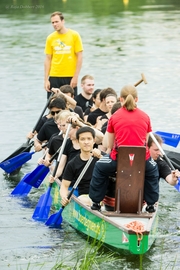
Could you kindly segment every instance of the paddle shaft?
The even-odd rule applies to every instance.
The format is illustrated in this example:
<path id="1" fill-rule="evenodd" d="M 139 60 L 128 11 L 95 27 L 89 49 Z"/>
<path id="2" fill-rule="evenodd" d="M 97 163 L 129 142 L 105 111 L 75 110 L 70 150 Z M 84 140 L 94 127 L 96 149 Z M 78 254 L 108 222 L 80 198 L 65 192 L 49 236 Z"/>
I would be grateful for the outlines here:
<path id="1" fill-rule="evenodd" d="M 34 127 L 32 131 L 33 134 L 36 129 L 39 123 L 47 108 L 50 102 L 51 98 L 52 97 L 54 93 L 51 93 L 51 94 L 48 100 L 47 101 L 47 102 L 42 112 L 37 121 L 35 126 Z"/>
<path id="2" fill-rule="evenodd" d="M 134 84 L 135 88 L 137 86 L 144 81 L 145 84 L 147 84 L 147 81 L 143 73 L 141 74 L 142 78 L 143 79 L 141 79 L 136 83 Z"/>
<path id="3" fill-rule="evenodd" d="M 71 127 L 71 123 L 69 123 L 66 131 L 65 138 L 64 136 L 63 142 L 61 146 L 59 154 L 57 160 L 54 170 L 52 176 L 55 177 L 56 172 L 59 165 L 60 160 L 64 150 L 66 144 L 67 138 L 68 140 L 68 135 Z"/>
<path id="4" fill-rule="evenodd" d="M 167 156 L 161 146 L 158 142 L 156 138 L 155 137 L 151 131 L 150 133 L 149 133 L 152 139 L 159 149 L 161 153 L 162 153 L 164 158 L 172 170 L 176 170 L 175 169 L 169 158 Z"/>
<path id="5" fill-rule="evenodd" d="M 66 206 L 62 206 L 58 212 L 52 215 L 51 216 L 48 220 L 47 219 L 46 225 L 50 226 L 54 225 L 58 225 L 59 226 L 62 222 L 62 213 L 65 207 Z M 84 167 L 76 181 L 74 185 L 73 186 L 72 190 L 70 192 L 67 197 L 68 201 L 70 199 L 74 191 L 77 187 L 83 177 L 90 165 L 93 159 L 93 157 L 91 156 Z"/>

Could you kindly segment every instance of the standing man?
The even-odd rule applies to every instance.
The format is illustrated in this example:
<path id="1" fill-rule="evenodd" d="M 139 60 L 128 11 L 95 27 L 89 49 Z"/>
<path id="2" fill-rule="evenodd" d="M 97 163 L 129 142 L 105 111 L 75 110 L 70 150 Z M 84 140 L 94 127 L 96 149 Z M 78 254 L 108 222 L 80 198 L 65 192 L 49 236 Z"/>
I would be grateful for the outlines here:
<path id="1" fill-rule="evenodd" d="M 83 47 L 81 39 L 79 33 L 71 29 L 65 27 L 64 23 L 65 23 L 63 14 L 57 11 L 51 14 L 51 22 L 54 28 L 55 32 L 49 35 L 46 40 L 45 51 L 46 56 L 44 66 L 44 87 L 47 92 L 47 96 L 49 97 L 51 93 L 50 91 L 52 87 L 58 88 L 65 84 L 69 84 L 74 90 L 77 96 L 77 90 L 78 78 L 82 65 L 83 51 Z"/>
<path id="2" fill-rule="evenodd" d="M 85 111 L 85 110 L 93 105 L 93 102 L 92 95 L 94 91 L 94 80 L 93 76 L 89 75 L 86 75 L 82 77 L 81 82 L 81 86 L 82 90 L 80 94 L 76 96 L 75 95 L 75 99 L 77 103 L 76 105 L 80 106 L 82 109 L 84 113 Z"/>

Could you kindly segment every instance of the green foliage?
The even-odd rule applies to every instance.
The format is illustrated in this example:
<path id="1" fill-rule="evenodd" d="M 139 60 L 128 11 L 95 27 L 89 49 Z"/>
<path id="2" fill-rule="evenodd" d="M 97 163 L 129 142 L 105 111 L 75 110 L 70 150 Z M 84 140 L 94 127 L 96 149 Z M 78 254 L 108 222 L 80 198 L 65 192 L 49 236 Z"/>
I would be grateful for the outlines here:
<path id="1" fill-rule="evenodd" d="M 108 253 L 101 250 L 102 248 L 102 242 L 99 241 L 95 239 L 93 239 L 93 240 L 90 244 L 88 239 L 84 247 L 83 245 L 82 248 L 69 257 L 69 261 L 73 262 L 74 265 L 73 268 L 66 265 L 61 261 L 61 262 L 56 263 L 56 265 L 50 270 L 56 270 L 65 269 L 69 270 L 71 269 L 78 270 L 97 269 L 101 269 L 100 266 L 103 262 L 103 264 L 115 260 L 114 256 L 113 258 L 114 253 Z M 67 258 L 66 256 L 66 260 L 67 262 Z"/>

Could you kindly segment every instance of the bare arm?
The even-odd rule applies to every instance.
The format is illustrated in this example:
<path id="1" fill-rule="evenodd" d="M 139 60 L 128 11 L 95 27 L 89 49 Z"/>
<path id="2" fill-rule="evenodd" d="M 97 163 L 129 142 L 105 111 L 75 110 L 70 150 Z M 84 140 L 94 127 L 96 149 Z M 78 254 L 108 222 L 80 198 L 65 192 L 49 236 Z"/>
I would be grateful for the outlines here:
<path id="1" fill-rule="evenodd" d="M 55 178 L 57 178 L 61 176 L 66 164 L 67 160 L 67 156 L 63 154 L 60 161 L 56 174 Z"/>
<path id="2" fill-rule="evenodd" d="M 54 178 L 51 174 L 49 178 L 50 183 L 53 183 L 55 180 L 56 179 L 61 176 L 66 164 L 67 160 L 67 156 L 63 154 L 60 160 L 59 166 L 58 166 L 55 177 Z"/>
<path id="3" fill-rule="evenodd" d="M 94 128 L 95 134 L 95 140 L 96 144 L 100 144 L 102 142 L 104 135 L 102 132 L 92 126 L 90 126 L 93 130 Z M 69 117 L 68 121 L 74 123 L 74 124 L 79 126 L 80 127 L 88 126 L 86 124 L 80 121 L 79 120 L 76 116 L 73 117 Z"/>
<path id="4" fill-rule="evenodd" d="M 75 109 L 77 102 L 74 100 L 75 99 L 66 94 L 62 92 L 61 91 L 59 88 L 53 88 L 50 90 L 56 94 L 59 94 L 65 97 L 66 101 L 67 101 L 66 106 L 68 109 L 71 108 L 74 110 L 74 107 Z"/>
<path id="5" fill-rule="evenodd" d="M 42 142 L 40 141 L 36 138 L 34 140 L 34 148 L 36 152 L 38 152 L 42 150 Z"/>
<path id="6" fill-rule="evenodd" d="M 77 86 L 78 82 L 78 78 L 82 65 L 83 57 L 83 53 L 82 51 L 77 53 L 76 52 L 77 60 L 76 68 L 73 78 L 71 80 L 70 86 L 73 88 Z"/>
<path id="7" fill-rule="evenodd" d="M 70 185 L 71 182 L 64 179 L 63 179 L 61 185 L 60 190 L 61 204 L 64 206 L 66 206 L 69 202 L 68 198 L 67 200 L 68 193 L 68 189 Z"/>
<path id="8" fill-rule="evenodd" d="M 51 159 L 52 156 L 48 153 L 50 152 L 47 152 L 45 158 L 43 162 L 44 165 L 48 167 L 49 166 L 52 164 L 48 161 Z"/>
<path id="9" fill-rule="evenodd" d="M 101 150 L 105 152 L 107 151 L 108 147 L 108 132 L 106 131 L 103 138 L 102 142 L 102 146 Z"/>
<path id="10" fill-rule="evenodd" d="M 52 56 L 48 54 L 47 54 L 45 58 L 44 65 L 44 87 L 46 91 L 50 92 L 50 88 L 49 75 L 51 64 Z"/>
<path id="11" fill-rule="evenodd" d="M 65 97 L 67 101 L 67 106 L 68 108 L 72 108 L 74 110 L 76 106 L 76 102 L 77 103 L 74 98 L 71 97 L 66 94 L 65 94 L 61 92 Z"/>
<path id="12" fill-rule="evenodd" d="M 114 144 L 115 137 L 114 133 L 111 133 L 107 132 L 108 139 L 107 137 L 108 141 L 108 145 L 107 148 L 112 149 Z"/>

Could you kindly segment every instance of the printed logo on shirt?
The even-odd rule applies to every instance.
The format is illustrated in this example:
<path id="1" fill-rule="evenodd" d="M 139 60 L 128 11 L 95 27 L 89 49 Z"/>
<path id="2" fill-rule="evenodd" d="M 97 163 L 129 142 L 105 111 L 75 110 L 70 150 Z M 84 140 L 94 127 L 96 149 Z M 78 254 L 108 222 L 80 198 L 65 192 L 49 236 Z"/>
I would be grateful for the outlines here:
<path id="1" fill-rule="evenodd" d="M 55 54 L 70 54 L 71 50 L 71 46 L 68 46 L 59 39 L 55 41 L 53 45 L 54 45 Z"/>
<path id="2" fill-rule="evenodd" d="M 155 167 L 157 164 L 151 157 L 151 160 L 148 161 Z"/>

